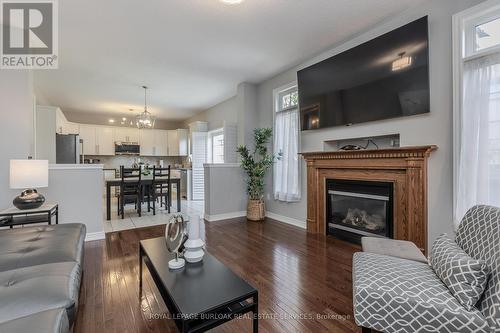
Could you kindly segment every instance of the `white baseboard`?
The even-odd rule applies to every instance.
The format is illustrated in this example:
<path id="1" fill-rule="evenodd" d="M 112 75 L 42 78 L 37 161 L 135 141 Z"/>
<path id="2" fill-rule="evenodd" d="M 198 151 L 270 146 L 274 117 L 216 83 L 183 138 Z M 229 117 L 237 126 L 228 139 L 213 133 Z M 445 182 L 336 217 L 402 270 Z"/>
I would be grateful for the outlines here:
<path id="1" fill-rule="evenodd" d="M 239 212 L 235 212 L 222 214 L 212 215 L 205 214 L 204 217 L 205 220 L 209 222 L 211 222 L 229 219 L 235 218 L 242 217 L 246 216 L 247 212 L 245 211 L 241 211 Z"/>
<path id="2" fill-rule="evenodd" d="M 280 215 L 270 212 L 266 211 L 266 217 L 288 224 L 304 229 L 306 229 L 306 223 L 307 222 L 296 219 Z"/>
<path id="3" fill-rule="evenodd" d="M 88 233 L 86 235 L 85 241 L 92 241 L 101 240 L 105 239 L 105 232 L 103 231 L 100 232 Z"/>

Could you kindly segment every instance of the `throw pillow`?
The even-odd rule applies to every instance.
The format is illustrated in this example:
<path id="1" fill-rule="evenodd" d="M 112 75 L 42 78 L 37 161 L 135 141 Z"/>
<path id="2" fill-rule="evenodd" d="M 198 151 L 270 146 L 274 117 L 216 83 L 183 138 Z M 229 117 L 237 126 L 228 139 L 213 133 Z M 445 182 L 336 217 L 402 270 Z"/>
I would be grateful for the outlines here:
<path id="1" fill-rule="evenodd" d="M 465 252 L 447 235 L 443 234 L 437 238 L 432 247 L 430 262 L 432 268 L 436 274 L 447 287 L 453 295 L 468 311 L 472 310 L 481 297 L 486 287 L 490 271 L 485 261 L 476 259 L 471 257 Z"/>

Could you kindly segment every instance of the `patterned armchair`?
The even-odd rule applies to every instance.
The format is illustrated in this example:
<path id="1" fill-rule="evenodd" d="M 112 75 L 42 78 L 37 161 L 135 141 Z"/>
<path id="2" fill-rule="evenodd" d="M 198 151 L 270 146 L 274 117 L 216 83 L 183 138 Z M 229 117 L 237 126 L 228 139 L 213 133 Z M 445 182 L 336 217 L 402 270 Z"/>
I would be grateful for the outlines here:
<path id="1" fill-rule="evenodd" d="M 467 311 L 450 292 L 437 276 L 429 265 L 425 263 L 378 254 L 363 252 L 355 254 L 353 260 L 353 291 L 354 313 L 356 323 L 363 328 L 363 332 L 369 332 L 373 329 L 378 331 L 390 333 L 440 332 L 469 333 L 489 332 L 500 333 L 500 208 L 485 206 L 475 206 L 467 212 L 460 225 L 456 237 L 456 242 L 469 256 L 486 261 L 491 273 L 485 293 L 472 311 Z"/>

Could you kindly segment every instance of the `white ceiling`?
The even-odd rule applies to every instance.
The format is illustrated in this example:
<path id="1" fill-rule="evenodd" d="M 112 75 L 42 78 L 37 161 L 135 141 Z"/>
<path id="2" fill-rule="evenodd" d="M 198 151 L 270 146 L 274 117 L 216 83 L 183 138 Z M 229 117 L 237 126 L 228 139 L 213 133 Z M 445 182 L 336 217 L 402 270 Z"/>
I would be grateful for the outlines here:
<path id="1" fill-rule="evenodd" d="M 142 109 L 143 93 L 140 85 L 149 85 L 150 110 L 162 119 L 185 119 L 234 95 L 238 82 L 260 82 L 379 22 L 425 0 L 247 0 L 239 5 L 226 5 L 217 0 L 65 0 L 59 2 L 59 70 L 36 71 L 35 86 L 37 93 L 50 103 L 61 107 L 64 111 L 123 115 L 129 108 Z"/>

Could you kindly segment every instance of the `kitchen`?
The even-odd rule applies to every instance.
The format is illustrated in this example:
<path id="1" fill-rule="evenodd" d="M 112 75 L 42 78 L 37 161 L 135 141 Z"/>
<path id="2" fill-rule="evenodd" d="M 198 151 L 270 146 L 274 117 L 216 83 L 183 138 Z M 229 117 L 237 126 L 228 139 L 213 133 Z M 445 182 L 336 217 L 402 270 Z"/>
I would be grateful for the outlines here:
<path id="1" fill-rule="evenodd" d="M 102 168 L 103 185 L 106 189 L 107 181 L 119 179 L 121 165 L 126 168 L 139 167 L 143 169 L 149 169 L 153 167 L 171 167 L 171 178 L 178 181 L 180 186 L 179 198 L 182 198 L 181 211 L 187 213 L 194 213 L 203 215 L 203 196 L 198 195 L 193 199 L 202 199 L 197 201 L 192 201 L 193 197 L 192 191 L 193 187 L 200 188 L 200 184 L 192 184 L 192 171 L 190 149 L 190 142 L 191 130 L 183 128 L 167 129 L 159 129 L 157 125 L 152 129 L 140 129 L 122 119 L 117 127 L 114 120 L 109 119 L 110 125 L 88 124 L 68 121 L 65 115 L 60 108 L 49 106 L 36 106 L 36 150 L 38 159 L 47 159 L 52 165 L 71 165 L 75 168 L 93 166 Z M 110 194 L 103 190 L 103 197 L 111 196 L 111 205 L 103 205 L 104 217 L 104 231 L 108 232 L 165 223 L 164 209 L 160 209 L 160 214 L 153 215 L 146 209 L 142 210 L 143 214 L 140 218 L 134 210 L 134 205 L 127 205 L 125 209 L 126 218 L 122 220 L 118 214 L 116 186 L 111 188 Z M 176 182 L 174 180 L 171 193 L 172 212 L 176 212 L 178 207 Z M 203 186 L 203 179 L 196 177 L 197 181 Z"/>

